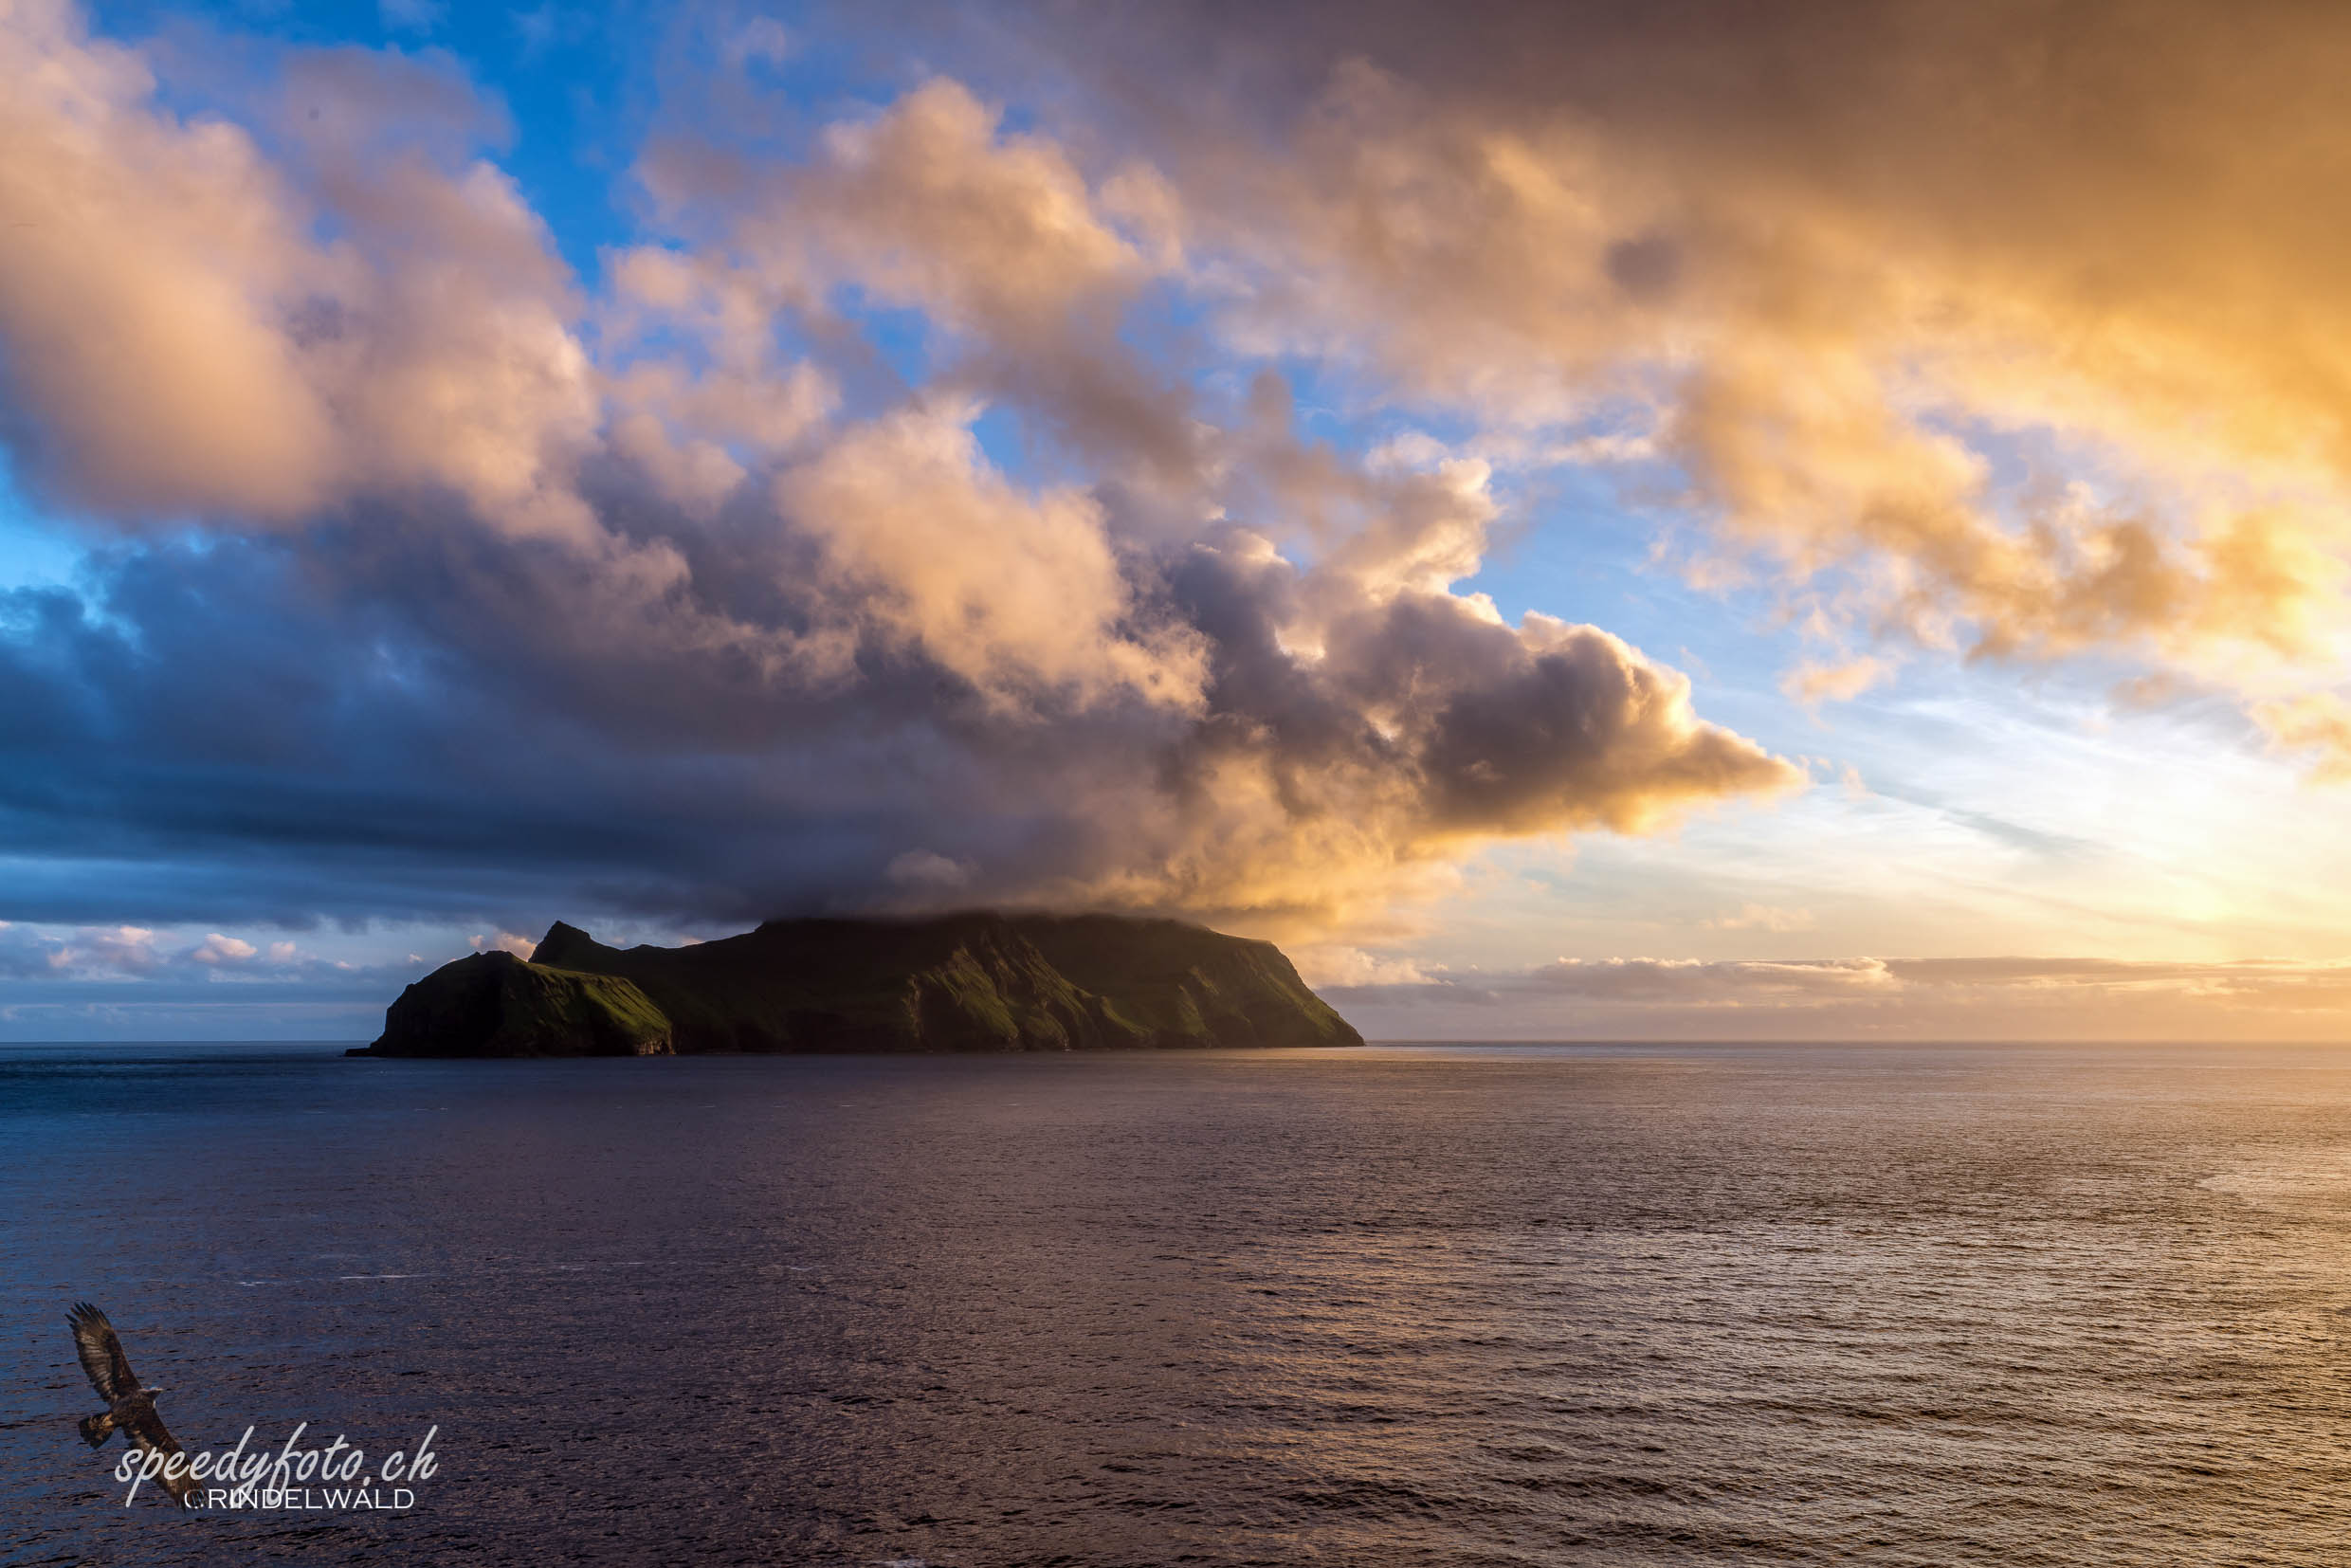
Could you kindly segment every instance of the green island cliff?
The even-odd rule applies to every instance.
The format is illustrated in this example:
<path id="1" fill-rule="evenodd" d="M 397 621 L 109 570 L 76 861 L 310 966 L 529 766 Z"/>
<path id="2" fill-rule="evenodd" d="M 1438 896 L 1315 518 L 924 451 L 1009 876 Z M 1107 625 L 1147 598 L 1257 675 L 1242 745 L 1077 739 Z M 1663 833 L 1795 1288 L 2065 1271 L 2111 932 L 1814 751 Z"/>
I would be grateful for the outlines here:
<path id="1" fill-rule="evenodd" d="M 740 936 L 677 948 L 612 948 L 558 921 L 527 961 L 501 951 L 452 961 L 410 986 L 388 1010 L 383 1036 L 351 1054 L 388 1057 L 523 1057 L 850 1051 L 938 1052 L 1361 1045 L 1361 1036 L 1303 982 L 1277 947 L 1165 919 L 980 913 L 906 920 L 815 919 L 772 921 Z"/>

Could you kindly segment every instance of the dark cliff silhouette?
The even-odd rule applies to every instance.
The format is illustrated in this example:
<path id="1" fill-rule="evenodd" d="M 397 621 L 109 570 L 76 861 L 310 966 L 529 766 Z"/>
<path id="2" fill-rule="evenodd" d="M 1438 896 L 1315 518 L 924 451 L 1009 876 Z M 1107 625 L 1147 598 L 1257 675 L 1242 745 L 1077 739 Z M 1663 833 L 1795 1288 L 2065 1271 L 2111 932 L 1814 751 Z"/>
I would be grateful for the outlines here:
<path id="1" fill-rule="evenodd" d="M 1125 1048 L 1360 1046 L 1361 1036 L 1301 981 L 1289 960 L 1271 943 L 1226 936 L 1179 921 L 1103 916 L 1006 915 L 980 911 L 920 920 L 783 920 L 734 938 L 678 948 L 604 946 L 577 928 L 557 921 L 527 962 L 502 951 L 462 958 L 415 982 L 388 1011 L 383 1037 L 355 1054 L 410 1057 L 626 1055 L 733 1052 L 1066 1050 Z"/>

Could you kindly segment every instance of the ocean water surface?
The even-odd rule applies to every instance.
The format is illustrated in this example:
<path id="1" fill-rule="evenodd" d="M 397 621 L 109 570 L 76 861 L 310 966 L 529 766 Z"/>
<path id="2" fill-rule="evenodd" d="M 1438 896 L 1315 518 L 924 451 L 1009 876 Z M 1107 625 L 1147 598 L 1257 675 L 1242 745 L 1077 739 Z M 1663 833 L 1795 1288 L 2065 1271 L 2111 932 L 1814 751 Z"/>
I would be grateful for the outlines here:
<path id="1" fill-rule="evenodd" d="M 1377 1047 L 1352 1051 L 957 1058 L 822 1057 L 518 1063 L 346 1061 L 332 1047 L 0 1047 L 0 1557 L 11 1562 L 1035 1564 L 2342 1564 L 2351 1549 L 2351 1049 L 2263 1048 Z M 177 1513 L 147 1493 L 134 1508 L 72 1425 L 95 1408 L 62 1320 L 78 1297 L 104 1305 L 189 1449 L 344 1436 L 375 1457 L 434 1430 L 439 1466 L 404 1513 Z"/>

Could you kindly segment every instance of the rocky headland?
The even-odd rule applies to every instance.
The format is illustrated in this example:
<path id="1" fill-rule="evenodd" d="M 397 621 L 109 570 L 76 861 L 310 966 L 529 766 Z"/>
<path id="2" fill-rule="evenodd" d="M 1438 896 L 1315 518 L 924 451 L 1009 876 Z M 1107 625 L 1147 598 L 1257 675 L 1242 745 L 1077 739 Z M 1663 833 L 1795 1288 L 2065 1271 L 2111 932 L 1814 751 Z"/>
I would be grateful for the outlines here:
<path id="1" fill-rule="evenodd" d="M 853 1051 L 941 1052 L 1361 1045 L 1361 1036 L 1309 989 L 1276 946 L 1168 920 L 978 912 L 912 920 L 816 919 L 772 921 L 740 936 L 676 948 L 606 946 L 573 925 L 556 922 L 528 961 L 505 952 L 481 953 L 446 965 L 410 986 L 388 1010 L 383 1036 L 354 1054 L 385 1057 L 526 1057 Z"/>

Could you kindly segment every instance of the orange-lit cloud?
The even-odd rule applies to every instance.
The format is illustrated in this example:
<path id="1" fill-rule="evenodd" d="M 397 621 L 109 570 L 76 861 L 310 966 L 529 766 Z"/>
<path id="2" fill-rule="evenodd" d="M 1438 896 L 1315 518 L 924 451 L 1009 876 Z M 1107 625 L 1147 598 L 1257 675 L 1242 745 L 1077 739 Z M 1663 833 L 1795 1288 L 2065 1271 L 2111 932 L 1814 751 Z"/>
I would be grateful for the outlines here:
<path id="1" fill-rule="evenodd" d="M 2330 691 L 2310 693 L 2257 704 L 2252 716 L 2280 748 L 2293 753 L 2313 754 L 2313 778 L 2335 783 L 2351 777 L 2351 708 L 2339 694 Z"/>
<path id="2" fill-rule="evenodd" d="M 2351 224 L 2341 167 L 2351 139 L 2336 84 L 2351 63 L 2351 15 L 2305 5 L 2082 7 L 1938 4 L 1434 7 L 1374 3 L 1289 6 L 1243 19 L 1212 6 L 1161 8 L 1144 24 L 1085 9 L 1065 57 L 1152 137 L 1181 197 L 1192 253 L 1225 255 L 1226 326 L 1236 343 L 1347 360 L 1394 392 L 1512 427 L 1625 423 L 1676 466 L 1689 513 L 1711 520 L 1715 550 L 1766 565 L 1843 629 L 2017 659 L 2115 652 L 2229 684 L 2257 702 L 2324 683 L 2343 649 L 2342 554 L 2351 501 L 2351 295 L 2334 264 Z M 1861 665 L 1797 672 L 1807 701 L 1851 694 Z M 1154 82 L 1152 60 L 1216 63 L 1178 86 Z"/>
<path id="3" fill-rule="evenodd" d="M 561 266 L 549 256 L 543 227 L 493 165 L 417 151 L 416 123 L 467 112 L 465 88 L 399 58 L 332 54 L 305 60 L 288 88 L 301 102 L 335 104 L 335 116 L 301 120 L 303 168 L 276 163 L 244 127 L 212 118 L 183 119 L 158 106 L 155 76 L 137 52 L 88 38 L 68 6 L 27 0 L 0 16 L 0 214 L 10 239 L 0 250 L 0 333 L 8 341 L 7 374 L 27 437 L 19 451 L 32 478 L 95 514 L 137 520 L 208 515 L 236 526 L 291 526 L 375 488 L 450 492 L 499 527 L 579 537 L 590 525 L 563 476 L 597 426 L 597 401 Z M 329 203 L 344 236 L 318 237 Z"/>

